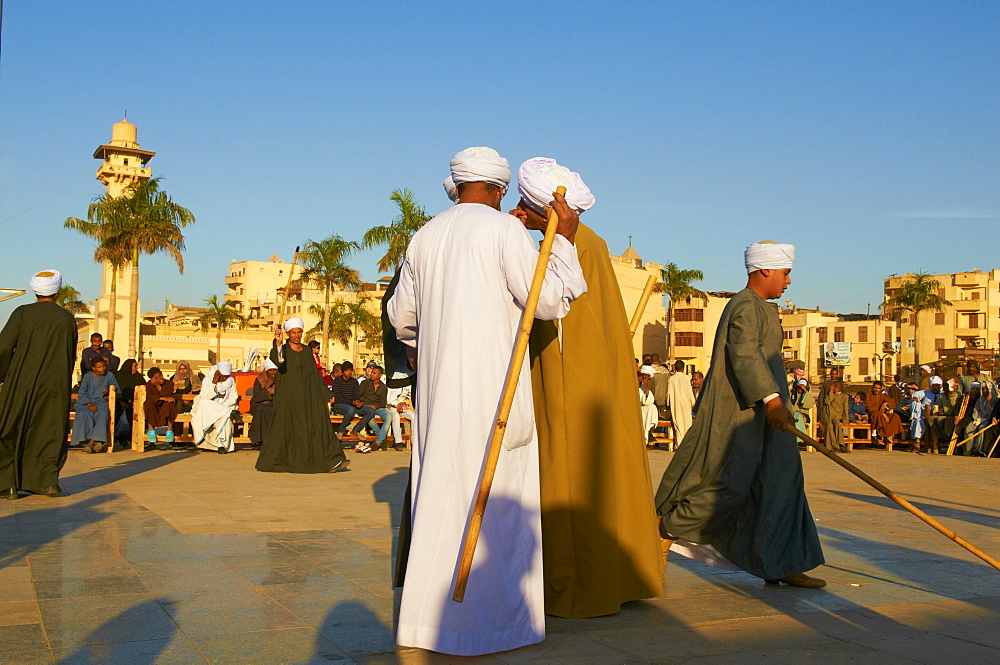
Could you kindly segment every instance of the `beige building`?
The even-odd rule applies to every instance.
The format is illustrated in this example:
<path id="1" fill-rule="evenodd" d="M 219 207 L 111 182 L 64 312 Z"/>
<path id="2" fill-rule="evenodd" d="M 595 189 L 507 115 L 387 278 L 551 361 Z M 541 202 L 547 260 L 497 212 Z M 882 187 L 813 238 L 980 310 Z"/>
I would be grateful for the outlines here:
<path id="1" fill-rule="evenodd" d="M 690 371 L 707 372 L 710 364 L 715 335 L 723 311 L 734 293 L 730 292 L 706 292 L 706 297 L 685 299 L 675 305 L 673 312 L 674 319 L 672 328 L 673 340 L 668 361 L 683 360 L 690 366 Z"/>
<path id="2" fill-rule="evenodd" d="M 151 179 L 151 171 L 148 164 L 156 153 L 139 147 L 136 126 L 125 119 L 113 125 L 111 142 L 98 146 L 92 157 L 103 161 L 96 171 L 96 178 L 106 186 L 106 195 L 116 198 L 121 196 L 129 186 Z M 93 329 L 106 337 L 110 334 L 109 320 L 113 280 L 115 284 L 115 322 L 116 352 L 126 353 L 128 332 L 137 328 L 140 322 L 130 320 L 129 304 L 131 292 L 131 271 L 127 269 L 114 274 L 110 264 L 103 264 L 101 294 L 95 304 Z"/>
<path id="3" fill-rule="evenodd" d="M 886 378 L 891 379 L 898 366 L 898 357 L 893 344 L 897 334 L 895 322 L 872 315 L 858 314 L 841 315 L 815 310 L 805 310 L 793 307 L 778 310 L 784 332 L 783 355 L 787 365 L 800 361 L 809 379 L 814 383 L 826 377 L 833 365 L 826 362 L 826 347 L 829 342 L 850 344 L 850 363 L 841 367 L 841 377 L 847 382 L 860 383 Z"/>
<path id="4" fill-rule="evenodd" d="M 622 255 L 610 255 L 611 262 L 622 296 L 627 316 L 630 321 L 637 308 L 649 277 L 654 276 L 658 282 L 661 278 L 662 264 L 644 262 L 637 252 L 630 245 Z M 633 340 L 633 348 L 636 357 L 640 358 L 645 353 L 665 354 L 666 340 L 666 311 L 662 302 L 662 296 L 653 293 L 641 318 Z"/>
<path id="5" fill-rule="evenodd" d="M 911 313 L 903 314 L 898 321 L 898 335 L 895 341 L 900 343 L 901 365 L 915 376 L 917 364 L 936 362 L 946 355 L 943 351 L 969 348 L 983 350 L 1000 351 L 1000 270 L 994 269 L 987 272 L 978 271 L 931 275 L 941 284 L 937 294 L 952 303 L 941 312 L 924 312 L 919 315 L 919 335 L 917 335 L 914 317 Z M 883 281 L 885 298 L 892 297 L 913 274 L 889 277 Z"/>

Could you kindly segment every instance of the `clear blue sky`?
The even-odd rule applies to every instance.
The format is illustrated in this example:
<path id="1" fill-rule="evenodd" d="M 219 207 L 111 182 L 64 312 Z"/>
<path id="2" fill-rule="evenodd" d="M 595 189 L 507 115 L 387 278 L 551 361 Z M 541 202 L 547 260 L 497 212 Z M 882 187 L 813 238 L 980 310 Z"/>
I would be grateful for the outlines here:
<path id="1" fill-rule="evenodd" d="M 390 191 L 408 186 L 432 215 L 449 205 L 441 186 L 451 155 L 470 145 L 492 145 L 515 165 L 534 155 L 551 156 L 581 173 L 598 200 L 584 218 L 619 253 L 632 241 L 644 259 L 704 270 L 706 290 L 735 290 L 743 286 L 742 249 L 749 242 L 768 238 L 797 244 L 798 262 L 787 298 L 804 307 L 863 312 L 880 301 L 883 277 L 908 271 L 949 272 L 1000 267 L 1000 92 L 1000 4 L 993 2 L 500 2 L 485 6 L 467 3 L 225 2 L 89 2 L 8 0 L 4 3 L 0 90 L 0 286 L 23 287 L 34 270 L 56 266 L 88 301 L 99 295 L 99 274 L 89 241 L 61 227 L 66 216 L 85 216 L 88 202 L 102 192 L 92 154 L 127 108 L 142 147 L 158 152 L 151 165 L 175 200 L 195 213 L 182 277 L 164 257 L 143 258 L 142 310 L 162 308 L 163 299 L 197 306 L 208 294 L 222 294 L 229 260 L 291 258 L 295 245 L 336 232 L 351 240 L 394 216 Z M 375 279 L 375 252 L 353 262 L 367 278 Z M 24 297 L 0 305 L 0 322 L 8 314 Z"/>

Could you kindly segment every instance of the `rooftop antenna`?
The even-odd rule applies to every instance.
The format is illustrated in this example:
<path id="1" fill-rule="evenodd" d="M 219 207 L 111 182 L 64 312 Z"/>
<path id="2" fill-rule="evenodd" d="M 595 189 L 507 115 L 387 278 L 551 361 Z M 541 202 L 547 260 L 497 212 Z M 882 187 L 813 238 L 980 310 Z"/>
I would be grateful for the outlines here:
<path id="1" fill-rule="evenodd" d="M 633 236 L 632 235 L 628 235 L 629 243 L 629 247 L 632 247 L 632 240 Z"/>

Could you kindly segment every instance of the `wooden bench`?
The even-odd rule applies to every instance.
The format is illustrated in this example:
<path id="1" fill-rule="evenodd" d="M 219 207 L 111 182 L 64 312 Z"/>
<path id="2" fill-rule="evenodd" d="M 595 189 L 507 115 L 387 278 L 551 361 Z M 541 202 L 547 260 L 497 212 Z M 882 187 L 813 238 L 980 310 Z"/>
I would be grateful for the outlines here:
<path id="1" fill-rule="evenodd" d="M 148 441 L 145 417 L 142 405 L 145 399 L 145 386 L 138 386 L 135 391 L 132 427 L 131 449 L 136 452 L 144 452 Z M 175 422 L 183 425 L 182 433 L 175 435 L 175 442 L 186 443 L 194 443 L 194 438 L 190 426 L 193 415 L 189 412 L 177 414 Z M 243 429 L 240 435 L 234 435 L 233 444 L 252 444 L 251 440 L 247 435 L 249 425 L 254 417 L 249 413 L 241 413 Z M 191 405 L 198 394 L 188 394 L 176 396 Z M 338 426 L 343 422 L 343 416 L 337 414 L 329 416 L 331 423 Z M 407 450 L 411 450 L 411 436 L 407 434 L 402 436 Z M 249 403 L 250 396 L 240 396 L 240 403 Z M 357 437 L 349 435 L 343 439 L 358 441 Z M 376 417 L 375 422 L 382 424 L 382 418 Z M 164 440 L 158 434 L 157 441 Z"/>
<path id="2" fill-rule="evenodd" d="M 115 386 L 109 386 L 108 400 L 109 416 L 109 430 L 107 447 L 104 452 L 109 453 L 113 452 L 115 437 L 114 438 L 116 419 L 115 415 L 117 396 Z M 67 441 L 72 442 L 73 426 L 75 422 L 75 404 L 78 398 L 78 394 L 70 394 L 70 398 L 74 406 L 69 412 L 69 430 L 67 436 Z"/>
<path id="3" fill-rule="evenodd" d="M 674 442 L 671 432 L 672 428 L 672 422 L 668 420 L 663 420 L 659 420 L 654 428 L 653 437 L 656 445 L 666 444 L 670 448 Z M 665 428 L 667 432 L 657 431 Z"/>
<path id="4" fill-rule="evenodd" d="M 871 423 L 842 423 L 841 426 L 844 435 L 843 440 L 849 451 L 853 451 L 855 443 L 870 443 L 871 439 Z M 865 434 L 861 437 L 856 436 L 858 431 L 863 431 Z M 891 443 L 888 449 L 891 450 Z"/>

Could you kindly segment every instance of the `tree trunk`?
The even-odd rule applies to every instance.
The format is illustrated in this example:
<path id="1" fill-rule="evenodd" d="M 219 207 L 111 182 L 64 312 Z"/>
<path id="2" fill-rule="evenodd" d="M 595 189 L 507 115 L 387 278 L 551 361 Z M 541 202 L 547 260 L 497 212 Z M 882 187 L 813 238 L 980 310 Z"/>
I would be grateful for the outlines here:
<path id="1" fill-rule="evenodd" d="M 919 363 L 919 327 L 918 322 L 919 312 L 914 311 L 914 367 L 919 368 L 920 364 Z M 919 370 L 917 370 L 917 374 L 919 375 Z"/>
<path id="2" fill-rule="evenodd" d="M 353 348 L 352 359 L 352 363 L 356 365 L 358 362 L 358 349 L 357 328 L 357 324 L 352 324 L 352 338 Z"/>
<path id="3" fill-rule="evenodd" d="M 328 284 L 323 291 L 325 291 L 324 310 L 322 325 L 322 350 L 323 348 L 322 359 L 325 367 L 330 367 L 329 348 L 329 331 L 330 309 L 330 289 Z"/>
<path id="4" fill-rule="evenodd" d="M 138 322 L 138 308 L 139 268 L 139 253 L 137 248 L 133 252 L 129 314 L 128 347 L 128 353 L 127 358 L 135 358 L 137 344 Z"/>
<path id="5" fill-rule="evenodd" d="M 114 339 L 115 329 L 116 310 L 117 298 L 117 286 L 118 270 L 115 266 L 111 266 L 112 273 L 111 282 L 111 288 L 109 308 L 107 314 L 108 318 L 106 339 Z"/>
<path id="6" fill-rule="evenodd" d="M 666 337 L 666 355 L 665 360 L 668 364 L 672 362 L 671 352 L 673 339 L 672 340 L 673 318 L 673 300 L 671 296 L 668 302 Z"/>
<path id="7" fill-rule="evenodd" d="M 217 327 L 217 338 L 216 359 L 215 364 L 221 363 L 221 346 L 222 326 L 222 322 L 220 321 Z"/>

